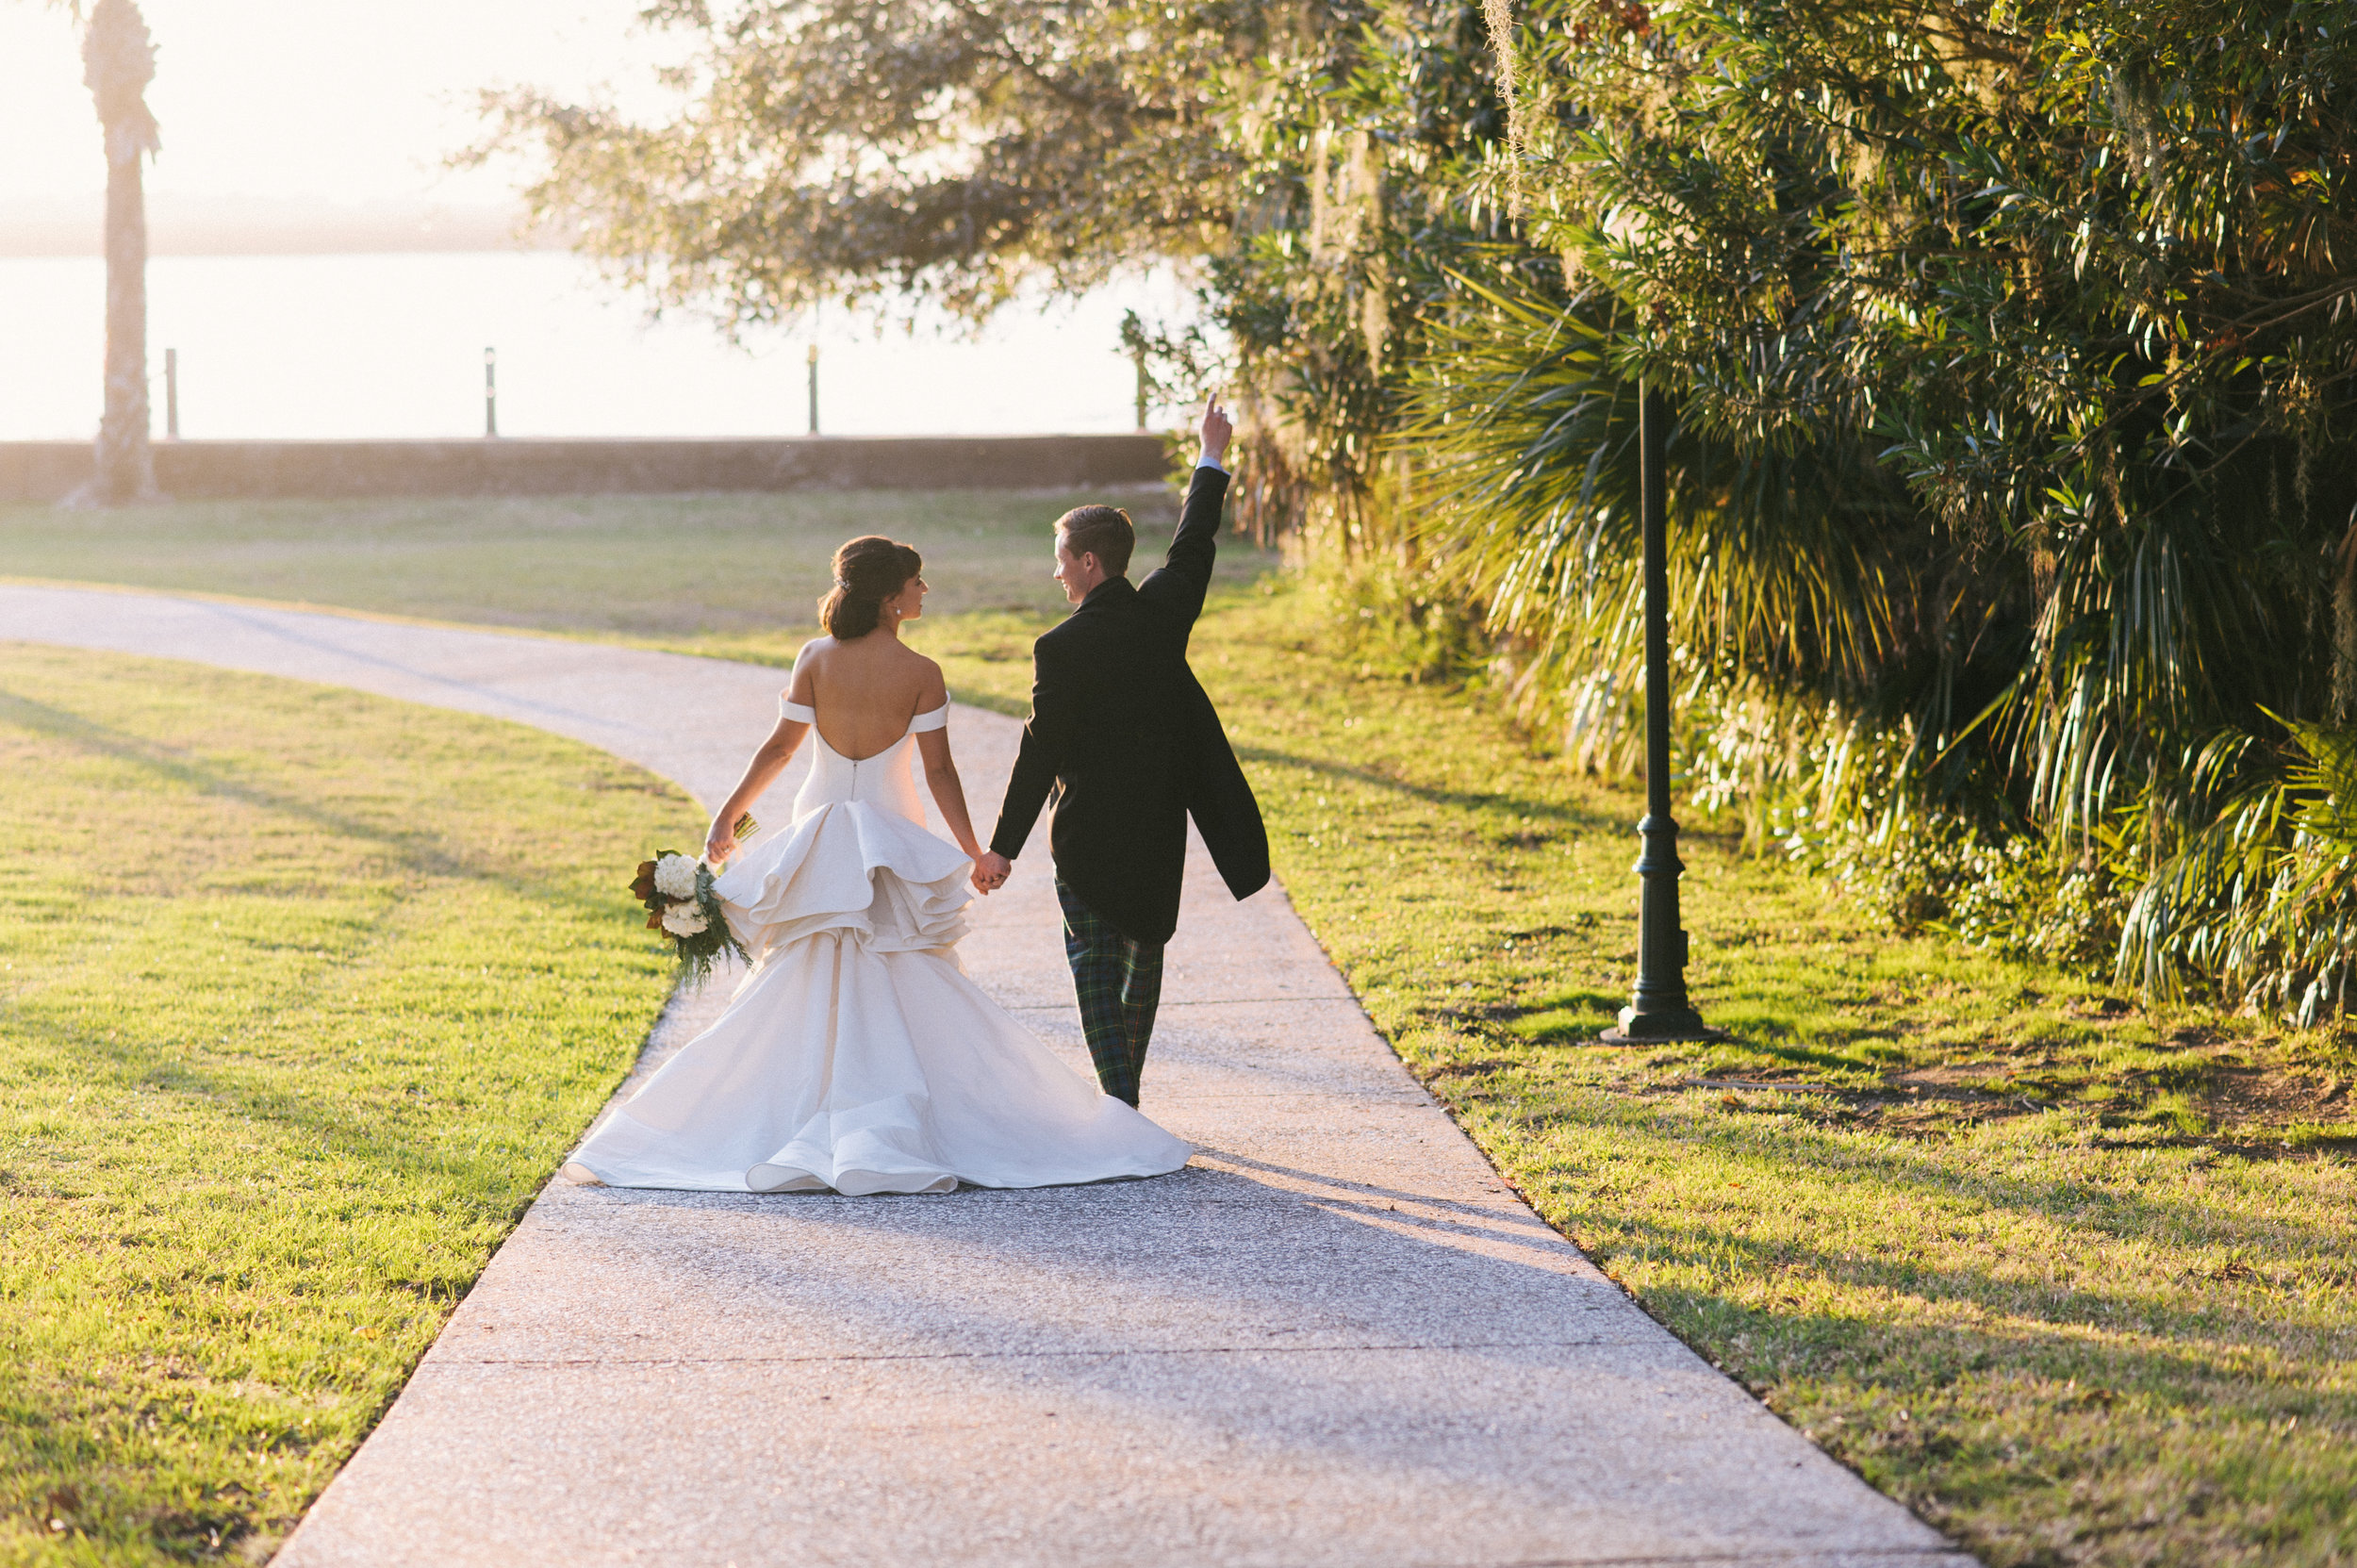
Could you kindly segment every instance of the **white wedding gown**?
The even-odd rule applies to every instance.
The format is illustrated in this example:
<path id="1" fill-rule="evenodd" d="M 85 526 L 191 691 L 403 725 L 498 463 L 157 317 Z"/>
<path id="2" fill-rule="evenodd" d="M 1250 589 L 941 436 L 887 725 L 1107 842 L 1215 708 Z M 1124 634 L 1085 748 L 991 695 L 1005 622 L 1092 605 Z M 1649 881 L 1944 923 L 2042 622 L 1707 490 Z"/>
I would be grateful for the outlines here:
<path id="1" fill-rule="evenodd" d="M 1193 1148 L 1073 1069 L 965 977 L 952 949 L 964 931 L 970 860 L 927 828 L 912 768 L 913 736 L 946 724 L 948 706 L 918 718 L 898 743 L 857 762 L 837 754 L 817 732 L 811 709 L 785 703 L 786 716 L 812 723 L 813 770 L 796 800 L 792 825 L 766 845 L 742 850 L 715 882 L 731 927 L 754 962 L 721 1018 L 683 1048 L 585 1139 L 563 1170 L 568 1179 L 614 1186 L 743 1192 L 946 1193 L 959 1185 L 1030 1187 L 1163 1174 L 1185 1165 Z"/>

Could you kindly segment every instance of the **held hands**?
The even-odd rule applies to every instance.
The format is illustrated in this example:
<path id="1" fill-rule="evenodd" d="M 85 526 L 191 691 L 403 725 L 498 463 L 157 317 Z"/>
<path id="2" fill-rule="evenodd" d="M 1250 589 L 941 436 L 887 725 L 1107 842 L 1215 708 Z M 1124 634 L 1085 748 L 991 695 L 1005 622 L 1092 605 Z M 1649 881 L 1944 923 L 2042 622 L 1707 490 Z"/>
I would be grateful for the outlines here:
<path id="1" fill-rule="evenodd" d="M 971 881 L 977 891 L 986 896 L 1005 883 L 1013 869 L 1013 862 L 993 850 L 986 850 L 975 857 Z"/>
<path id="2" fill-rule="evenodd" d="M 1200 426 L 1202 454 L 1215 463 L 1222 461 L 1233 431 L 1232 423 L 1214 394 L 1207 394 L 1204 415 Z"/>

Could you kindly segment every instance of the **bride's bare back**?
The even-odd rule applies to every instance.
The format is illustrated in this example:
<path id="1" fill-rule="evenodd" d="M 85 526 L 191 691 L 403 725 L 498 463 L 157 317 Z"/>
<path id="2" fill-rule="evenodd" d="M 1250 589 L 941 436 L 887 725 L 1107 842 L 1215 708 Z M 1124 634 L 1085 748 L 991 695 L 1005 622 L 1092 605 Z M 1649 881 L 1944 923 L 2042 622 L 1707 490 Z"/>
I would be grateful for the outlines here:
<path id="1" fill-rule="evenodd" d="M 803 646 L 783 699 L 814 713 L 820 738 L 836 755 L 856 762 L 881 755 L 908 736 L 913 719 L 942 707 L 948 701 L 940 667 L 899 642 L 898 628 L 920 616 L 927 585 L 916 575 L 882 602 L 873 629 L 856 637 L 819 636 Z M 1007 866 L 977 843 L 946 728 L 931 728 L 916 734 L 924 779 L 956 843 L 977 862 L 976 887 L 986 894 L 1004 881 Z M 769 737 L 757 749 L 736 788 L 715 817 L 706 840 L 706 858 L 717 866 L 736 851 L 733 825 L 784 768 L 813 725 L 790 714 L 782 716 Z"/>
<path id="2" fill-rule="evenodd" d="M 889 749 L 907 734 L 911 720 L 947 701 L 946 685 L 938 666 L 881 630 L 846 641 L 824 635 L 805 645 L 797 662 L 787 699 L 814 709 L 820 736 L 837 754 L 850 760 L 865 760 Z"/>

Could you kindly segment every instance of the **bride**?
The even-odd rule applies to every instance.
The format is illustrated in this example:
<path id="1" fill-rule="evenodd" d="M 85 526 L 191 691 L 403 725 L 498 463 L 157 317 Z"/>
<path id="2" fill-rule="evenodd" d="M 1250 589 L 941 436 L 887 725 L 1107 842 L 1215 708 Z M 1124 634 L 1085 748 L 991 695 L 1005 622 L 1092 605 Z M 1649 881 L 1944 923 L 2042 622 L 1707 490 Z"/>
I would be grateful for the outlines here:
<path id="1" fill-rule="evenodd" d="M 915 550 L 877 536 L 849 541 L 834 555 L 834 586 L 819 605 L 826 632 L 799 654 L 778 722 L 715 817 L 704 854 L 721 871 L 715 891 L 754 966 L 723 1014 L 590 1133 L 564 1168 L 569 1180 L 617 1186 L 756 1192 L 946 1193 L 959 1186 L 1028 1187 L 1162 1174 L 1182 1167 L 1193 1149 L 1063 1063 L 966 978 L 954 956 L 970 883 L 987 893 L 1004 879 L 1006 865 L 978 846 L 947 735 L 948 698 L 939 666 L 900 643 L 899 626 L 919 618 L 926 588 Z M 788 828 L 742 855 L 731 827 L 785 767 L 807 736 L 816 755 Z M 913 750 L 956 848 L 928 831 L 912 771 Z"/>

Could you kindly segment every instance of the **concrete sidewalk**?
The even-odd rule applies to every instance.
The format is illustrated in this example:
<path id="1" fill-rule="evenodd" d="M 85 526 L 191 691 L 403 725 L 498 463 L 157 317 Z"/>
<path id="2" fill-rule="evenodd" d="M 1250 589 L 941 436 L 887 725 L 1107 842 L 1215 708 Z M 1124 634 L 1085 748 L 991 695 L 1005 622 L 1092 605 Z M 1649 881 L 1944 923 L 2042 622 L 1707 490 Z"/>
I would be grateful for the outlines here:
<path id="1" fill-rule="evenodd" d="M 1514 1197 L 1386 1048 L 1277 889 L 1234 904 L 1196 848 L 1146 1092 L 1147 1112 L 1203 1149 L 1189 1170 L 1149 1182 L 927 1197 L 733 1197 L 552 1186 L 530 1209 L 388 1414 L 276 1560 L 291 1568 L 404 1565 L 1526 1565 L 1584 1563 L 1966 1564 L 1963 1553 L 1825 1457 L 1671 1337 Z M 783 671 L 576 643 L 149 596 L 0 586 L 0 636 L 127 650 L 328 682 L 520 720 L 606 747 L 715 800 L 770 722 Z M 967 969 L 1085 1071 L 1043 846 L 977 914 Z M 961 707 L 951 732 L 978 815 L 987 821 L 1014 753 L 1014 723 Z M 651 1052 L 674 1047 L 719 1004 L 718 989 L 668 1013 Z M 761 815 L 783 821 L 788 779 Z"/>

